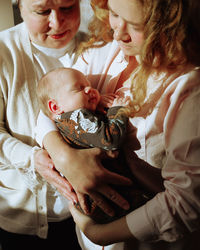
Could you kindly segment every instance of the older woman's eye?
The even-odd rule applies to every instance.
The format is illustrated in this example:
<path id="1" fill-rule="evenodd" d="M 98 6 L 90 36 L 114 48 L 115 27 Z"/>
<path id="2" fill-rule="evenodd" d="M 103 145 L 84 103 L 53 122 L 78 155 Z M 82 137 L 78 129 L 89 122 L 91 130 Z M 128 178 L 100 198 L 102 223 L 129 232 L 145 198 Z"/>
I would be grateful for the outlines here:
<path id="1" fill-rule="evenodd" d="M 46 10 L 36 11 L 35 10 L 36 14 L 41 15 L 48 15 L 52 12 L 51 11 L 50 9 Z"/>
<path id="2" fill-rule="evenodd" d="M 68 7 L 62 7 L 59 9 L 63 12 L 67 12 L 65 13 L 69 12 L 74 9 L 75 5 L 72 5 Z"/>

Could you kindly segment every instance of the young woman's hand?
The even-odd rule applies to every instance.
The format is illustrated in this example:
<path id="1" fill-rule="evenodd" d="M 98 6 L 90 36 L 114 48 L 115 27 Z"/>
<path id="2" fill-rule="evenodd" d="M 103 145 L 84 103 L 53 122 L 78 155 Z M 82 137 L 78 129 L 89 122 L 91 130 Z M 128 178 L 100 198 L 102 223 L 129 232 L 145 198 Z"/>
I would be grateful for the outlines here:
<path id="1" fill-rule="evenodd" d="M 107 204 L 106 199 L 111 200 L 122 208 L 126 209 L 130 208 L 128 202 L 110 186 L 110 184 L 123 185 L 130 185 L 133 183 L 127 178 L 119 175 L 108 170 L 103 167 L 101 163 L 101 159 L 108 157 L 106 153 L 97 148 L 80 150 L 72 148 L 65 142 L 61 136 L 58 131 L 53 131 L 45 136 L 43 142 L 54 163 L 57 170 L 64 175 L 71 184 L 75 191 L 78 196 L 80 204 L 85 213 L 89 212 L 86 200 L 86 196 L 89 195 L 102 210 L 109 215 L 112 216 L 114 215 L 114 210 Z"/>
<path id="2" fill-rule="evenodd" d="M 61 176 L 57 170 L 55 168 L 53 162 L 49 156 L 47 151 L 43 149 L 40 150 L 35 152 L 34 158 L 35 164 L 35 168 L 38 173 L 50 184 L 54 186 L 64 197 L 71 201 L 76 202 L 78 201 L 77 197 L 71 185 L 66 179 L 66 178 Z"/>

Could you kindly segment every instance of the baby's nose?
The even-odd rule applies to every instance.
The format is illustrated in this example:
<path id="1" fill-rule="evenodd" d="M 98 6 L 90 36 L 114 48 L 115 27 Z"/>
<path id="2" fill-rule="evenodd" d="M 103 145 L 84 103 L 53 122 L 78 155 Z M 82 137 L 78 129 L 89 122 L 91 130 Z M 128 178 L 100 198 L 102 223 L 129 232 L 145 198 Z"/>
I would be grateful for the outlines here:
<path id="1" fill-rule="evenodd" d="M 90 93 L 92 88 L 90 87 L 92 86 L 88 86 L 84 88 L 86 89 L 84 90 L 86 94 L 89 94 Z"/>

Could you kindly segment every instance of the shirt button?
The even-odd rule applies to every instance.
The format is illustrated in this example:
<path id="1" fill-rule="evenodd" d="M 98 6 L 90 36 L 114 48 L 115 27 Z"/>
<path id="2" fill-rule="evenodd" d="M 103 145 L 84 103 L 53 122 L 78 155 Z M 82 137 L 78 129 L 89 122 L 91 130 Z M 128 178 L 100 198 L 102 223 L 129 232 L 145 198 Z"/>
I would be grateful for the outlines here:
<path id="1" fill-rule="evenodd" d="M 43 206 L 39 206 L 39 210 L 42 211 L 43 210 Z"/>

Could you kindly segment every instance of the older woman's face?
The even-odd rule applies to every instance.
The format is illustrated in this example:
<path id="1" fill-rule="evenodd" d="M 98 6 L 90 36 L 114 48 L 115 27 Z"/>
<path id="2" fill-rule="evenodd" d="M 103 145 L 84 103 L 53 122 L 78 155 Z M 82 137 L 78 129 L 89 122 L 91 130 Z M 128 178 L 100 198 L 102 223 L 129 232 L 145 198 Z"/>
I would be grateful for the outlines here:
<path id="1" fill-rule="evenodd" d="M 26 24 L 29 31 L 31 41 L 39 45 L 50 48 L 62 48 L 70 42 L 77 32 L 79 27 L 80 21 L 80 11 L 79 0 L 20 0 L 20 8 L 22 17 Z"/>

